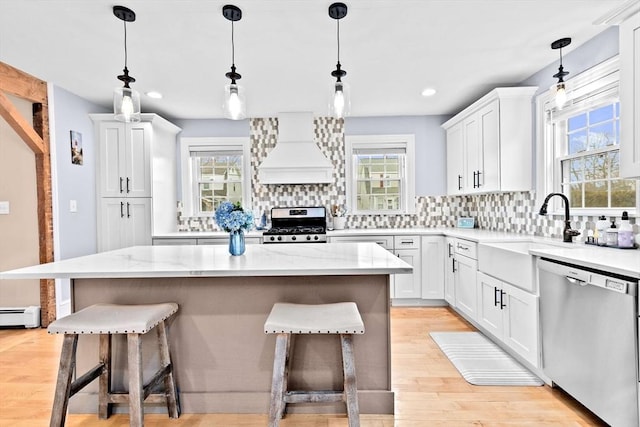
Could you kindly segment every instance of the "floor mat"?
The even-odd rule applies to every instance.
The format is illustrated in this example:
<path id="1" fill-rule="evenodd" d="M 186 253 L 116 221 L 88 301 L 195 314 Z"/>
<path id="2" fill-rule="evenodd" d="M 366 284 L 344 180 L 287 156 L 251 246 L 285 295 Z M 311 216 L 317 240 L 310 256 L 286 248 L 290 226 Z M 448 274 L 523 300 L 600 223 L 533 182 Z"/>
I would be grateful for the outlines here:
<path id="1" fill-rule="evenodd" d="M 431 332 L 430 335 L 464 378 L 470 383 L 476 385 L 523 386 L 542 386 L 544 382 L 524 367 L 498 346 L 482 334 L 478 332 Z"/>

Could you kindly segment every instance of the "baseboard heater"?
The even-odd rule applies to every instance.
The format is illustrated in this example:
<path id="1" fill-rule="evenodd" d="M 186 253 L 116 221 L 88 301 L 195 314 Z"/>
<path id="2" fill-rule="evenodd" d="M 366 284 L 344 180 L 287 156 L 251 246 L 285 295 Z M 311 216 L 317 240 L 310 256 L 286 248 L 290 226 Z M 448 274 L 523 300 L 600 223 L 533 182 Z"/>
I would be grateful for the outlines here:
<path id="1" fill-rule="evenodd" d="M 24 326 L 26 328 L 36 328 L 40 326 L 40 306 L 30 306 L 28 307 L 0 307 L 0 327 Z"/>

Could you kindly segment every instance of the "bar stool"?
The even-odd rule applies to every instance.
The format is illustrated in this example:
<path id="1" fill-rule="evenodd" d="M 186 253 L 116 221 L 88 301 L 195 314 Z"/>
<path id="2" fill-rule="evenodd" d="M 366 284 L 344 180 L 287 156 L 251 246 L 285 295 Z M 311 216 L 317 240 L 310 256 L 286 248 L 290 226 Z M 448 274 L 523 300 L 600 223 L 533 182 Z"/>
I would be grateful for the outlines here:
<path id="1" fill-rule="evenodd" d="M 176 303 L 160 303 L 158 304 L 136 305 L 96 304 L 50 323 L 48 329 L 49 334 L 64 334 L 59 368 L 50 426 L 55 427 L 64 426 L 69 398 L 85 387 L 95 379 L 99 377 L 98 412 L 99 418 L 107 419 L 111 412 L 111 405 L 115 403 L 129 403 L 130 426 L 144 426 L 143 402 L 166 403 L 169 417 L 177 419 L 180 411 L 171 361 L 165 321 L 179 310 Z M 111 356 L 112 338 L 113 334 L 126 334 L 127 338 L 129 389 L 128 393 L 111 393 Z M 76 354 L 78 335 L 95 334 L 100 335 L 99 354 L 99 363 L 73 382 L 72 376 L 76 366 Z M 143 387 L 141 343 L 142 335 L 155 328 L 157 332 L 161 367 L 148 383 Z M 164 393 L 151 393 L 151 389 L 164 382 Z"/>
<path id="2" fill-rule="evenodd" d="M 264 325 L 264 331 L 268 334 L 277 334 L 276 341 L 269 413 L 269 427 L 277 427 L 286 409 L 287 403 L 305 403 L 346 402 L 349 427 L 359 427 L 359 416 L 355 364 L 352 338 L 352 334 L 364 334 L 364 325 L 356 304 L 352 302 L 343 302 L 339 303 L 311 305 L 286 303 L 275 303 Z M 288 386 L 288 375 L 290 368 L 291 334 L 339 334 L 341 343 L 344 385 L 342 391 L 289 391 Z"/>

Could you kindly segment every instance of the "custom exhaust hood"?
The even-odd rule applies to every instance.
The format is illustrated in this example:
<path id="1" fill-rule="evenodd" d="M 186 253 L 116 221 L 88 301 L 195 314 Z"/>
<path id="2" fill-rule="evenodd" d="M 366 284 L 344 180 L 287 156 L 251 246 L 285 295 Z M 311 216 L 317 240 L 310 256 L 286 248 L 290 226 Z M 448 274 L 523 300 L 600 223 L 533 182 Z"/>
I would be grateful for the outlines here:
<path id="1" fill-rule="evenodd" d="M 313 112 L 296 112 L 294 113 L 279 113 L 278 118 L 278 139 L 275 147 L 268 153 L 266 158 L 258 168 L 258 177 L 261 184 L 306 184 L 329 183 L 333 181 L 334 164 L 324 155 L 314 141 L 314 131 Z"/>

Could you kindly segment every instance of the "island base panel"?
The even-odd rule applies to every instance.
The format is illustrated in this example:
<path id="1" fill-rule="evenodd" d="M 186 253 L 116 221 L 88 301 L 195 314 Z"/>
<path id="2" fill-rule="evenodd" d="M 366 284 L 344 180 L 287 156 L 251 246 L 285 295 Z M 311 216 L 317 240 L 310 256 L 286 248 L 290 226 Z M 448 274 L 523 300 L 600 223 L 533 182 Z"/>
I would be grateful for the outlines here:
<path id="1" fill-rule="evenodd" d="M 392 414 L 394 397 L 391 387 L 389 275 L 356 275 L 349 276 L 216 277 L 204 278 L 77 279 L 73 281 L 73 305 L 75 311 L 96 303 L 138 304 L 171 301 L 178 303 L 181 308 L 168 325 L 172 357 L 183 413 L 267 413 L 276 335 L 263 334 L 264 323 L 275 301 L 310 304 L 355 301 L 365 323 L 365 335 L 354 335 L 357 378 L 361 413 Z M 339 338 L 335 335 L 295 335 L 290 383 L 292 389 L 342 389 L 342 378 Z M 123 390 L 126 386 L 126 338 L 117 335 L 114 339 L 113 388 Z M 78 345 L 78 371 L 96 365 L 98 336 L 82 336 Z M 76 413 L 94 413 L 97 406 L 97 382 L 70 400 L 69 410 Z M 153 331 L 143 337 L 143 352 L 145 380 L 157 369 L 158 363 L 155 353 L 156 338 Z M 309 405 L 291 405 L 291 412 L 345 412 L 345 404 Z M 156 408 L 144 408 L 148 412 L 162 412 L 167 410 L 161 406 Z"/>

